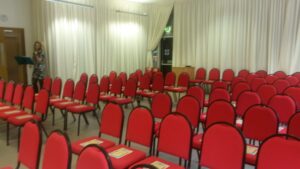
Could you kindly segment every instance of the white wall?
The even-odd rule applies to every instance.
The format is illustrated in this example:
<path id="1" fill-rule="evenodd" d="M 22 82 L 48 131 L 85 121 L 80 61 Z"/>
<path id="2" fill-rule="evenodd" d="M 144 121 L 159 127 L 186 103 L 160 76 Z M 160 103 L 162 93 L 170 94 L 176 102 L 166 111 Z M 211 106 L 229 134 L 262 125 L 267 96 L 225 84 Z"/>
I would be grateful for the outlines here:
<path id="1" fill-rule="evenodd" d="M 25 37 L 26 55 L 31 57 L 32 53 L 32 44 L 33 42 L 32 35 L 31 4 L 31 0 L 0 0 L 0 27 L 8 27 L 19 28 L 23 28 L 25 32 Z M 31 83 L 31 74 L 32 70 L 30 68 L 26 71 L 28 71 L 28 82 Z M 2 20 L 3 16 L 7 18 Z"/>

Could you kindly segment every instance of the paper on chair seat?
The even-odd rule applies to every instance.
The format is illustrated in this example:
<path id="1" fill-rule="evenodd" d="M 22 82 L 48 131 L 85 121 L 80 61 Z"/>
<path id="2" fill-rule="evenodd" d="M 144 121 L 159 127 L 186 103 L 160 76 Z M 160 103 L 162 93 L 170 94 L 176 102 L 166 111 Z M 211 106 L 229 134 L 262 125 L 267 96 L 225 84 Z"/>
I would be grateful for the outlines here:
<path id="1" fill-rule="evenodd" d="M 96 144 L 94 145 L 99 145 L 103 143 L 103 141 L 96 139 L 92 139 L 94 140 L 91 140 L 81 143 L 80 146 L 85 147 L 89 145 Z"/>
<path id="2" fill-rule="evenodd" d="M 67 102 L 59 103 L 62 105 L 74 104 L 72 103 L 74 102 L 69 101 Z"/>
<path id="3" fill-rule="evenodd" d="M 123 157 L 133 152 L 131 151 L 133 150 L 130 150 L 125 148 L 121 148 L 116 150 L 115 150 L 109 153 L 110 156 L 118 159 Z"/>
<path id="4" fill-rule="evenodd" d="M 34 115 L 24 115 L 16 117 L 16 119 L 21 119 L 30 118 Z"/>
<path id="5" fill-rule="evenodd" d="M 165 169 L 169 167 L 170 166 L 166 164 L 159 161 L 155 161 L 150 164 L 154 166 L 158 169 Z"/>
<path id="6" fill-rule="evenodd" d="M 236 122 L 236 124 L 243 124 L 243 120 L 241 119 L 237 119 Z"/>
<path id="7" fill-rule="evenodd" d="M 0 110 L 2 110 L 9 109 L 11 107 L 9 106 L 2 106 L 1 108 L 0 106 Z"/>
<path id="8" fill-rule="evenodd" d="M 87 106 L 85 105 L 76 105 L 78 106 L 74 106 L 74 108 L 83 108 Z"/>
<path id="9" fill-rule="evenodd" d="M 63 99 L 60 98 L 52 98 L 54 99 L 50 99 L 50 101 L 58 101 Z"/>
<path id="10" fill-rule="evenodd" d="M 255 155 L 256 155 L 258 151 L 258 147 L 251 146 L 247 145 L 246 153 L 248 154 Z"/>
<path id="11" fill-rule="evenodd" d="M 15 114 L 21 112 L 21 110 L 11 110 L 13 111 L 8 111 L 4 113 L 7 115 Z"/>

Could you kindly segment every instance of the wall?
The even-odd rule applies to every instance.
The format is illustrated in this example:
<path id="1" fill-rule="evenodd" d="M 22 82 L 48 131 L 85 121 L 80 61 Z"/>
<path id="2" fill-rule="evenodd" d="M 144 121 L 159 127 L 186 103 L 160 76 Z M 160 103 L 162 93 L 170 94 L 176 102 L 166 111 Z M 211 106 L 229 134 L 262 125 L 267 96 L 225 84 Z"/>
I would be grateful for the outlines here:
<path id="1" fill-rule="evenodd" d="M 33 40 L 32 37 L 32 33 L 31 6 L 31 0 L 0 0 L 0 27 L 6 27 L 23 28 L 25 32 L 25 37 L 26 53 L 27 57 L 32 55 L 32 44 Z M 28 73 L 28 81 L 30 84 L 31 80 L 31 74 L 32 70 L 28 67 L 27 71 Z"/>

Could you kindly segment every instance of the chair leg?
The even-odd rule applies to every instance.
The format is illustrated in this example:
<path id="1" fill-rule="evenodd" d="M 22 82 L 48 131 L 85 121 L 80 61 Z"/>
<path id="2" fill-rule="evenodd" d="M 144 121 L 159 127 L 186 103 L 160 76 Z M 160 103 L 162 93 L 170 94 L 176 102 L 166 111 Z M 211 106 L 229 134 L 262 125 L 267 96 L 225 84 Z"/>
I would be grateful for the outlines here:
<path id="1" fill-rule="evenodd" d="M 18 146 L 17 149 L 19 153 L 20 142 L 20 139 L 21 127 L 19 127 L 18 130 Z"/>
<path id="2" fill-rule="evenodd" d="M 75 123 L 76 119 L 76 118 L 74 114 L 72 113 L 73 120 Z"/>
<path id="3" fill-rule="evenodd" d="M 81 114 L 79 114 L 78 121 L 78 127 L 77 132 L 77 136 L 79 136 L 80 132 L 80 124 L 81 118 Z"/>
<path id="4" fill-rule="evenodd" d="M 56 125 L 55 124 L 55 113 L 56 112 L 52 111 L 53 116 L 52 117 L 52 126 Z"/>
<path id="5" fill-rule="evenodd" d="M 9 131 L 10 133 L 9 128 L 9 122 L 7 122 L 7 133 L 6 140 L 7 138 L 6 142 L 7 140 L 7 147 L 9 144 Z"/>
<path id="6" fill-rule="evenodd" d="M 21 168 L 20 167 L 20 162 L 18 162 L 16 168 L 17 169 Z"/>
<path id="7" fill-rule="evenodd" d="M 44 126 L 42 125 L 44 124 L 40 124 L 40 126 L 42 130 L 46 137 L 47 139 L 48 135 L 48 134 Z"/>
<path id="8" fill-rule="evenodd" d="M 68 114 L 66 111 L 64 114 L 63 112 L 64 122 L 64 130 L 66 131 L 68 127 L 68 123 L 67 125 L 68 121 Z"/>
<path id="9" fill-rule="evenodd" d="M 85 113 L 83 114 L 82 114 L 86 124 L 89 125 L 89 123 Z"/>

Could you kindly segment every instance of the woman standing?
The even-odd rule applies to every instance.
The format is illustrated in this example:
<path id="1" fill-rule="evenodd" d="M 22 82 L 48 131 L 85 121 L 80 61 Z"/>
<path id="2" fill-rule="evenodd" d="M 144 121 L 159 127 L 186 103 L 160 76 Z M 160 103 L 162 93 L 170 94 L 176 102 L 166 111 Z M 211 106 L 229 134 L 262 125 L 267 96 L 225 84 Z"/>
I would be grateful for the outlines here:
<path id="1" fill-rule="evenodd" d="M 46 69 L 46 62 L 45 53 L 42 46 L 41 42 L 37 41 L 34 44 L 33 60 L 34 64 L 34 68 L 32 78 L 32 82 L 34 90 L 36 93 L 42 88 L 43 84 L 43 79 L 45 75 Z"/>

